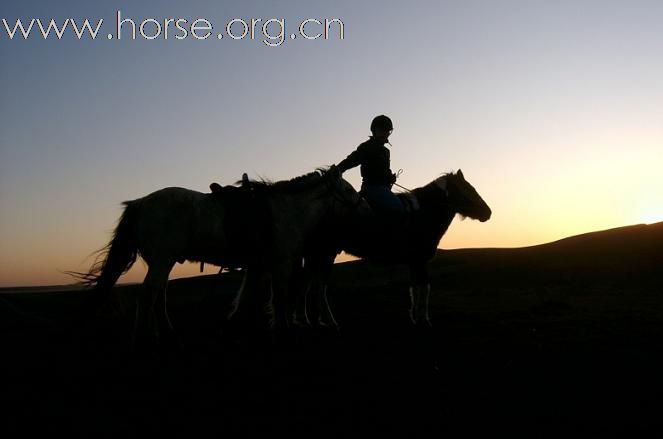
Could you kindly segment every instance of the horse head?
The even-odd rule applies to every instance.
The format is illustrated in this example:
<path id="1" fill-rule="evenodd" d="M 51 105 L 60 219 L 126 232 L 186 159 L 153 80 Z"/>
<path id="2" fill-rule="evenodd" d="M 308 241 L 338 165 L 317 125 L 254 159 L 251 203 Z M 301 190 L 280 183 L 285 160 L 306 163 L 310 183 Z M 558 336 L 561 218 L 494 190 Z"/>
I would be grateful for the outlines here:
<path id="1" fill-rule="evenodd" d="M 434 183 L 443 191 L 446 198 L 446 203 L 454 209 L 459 215 L 484 222 L 490 219 L 492 212 L 490 208 L 469 182 L 464 177 L 462 170 L 457 171 L 459 172 L 446 174 L 436 179 Z"/>

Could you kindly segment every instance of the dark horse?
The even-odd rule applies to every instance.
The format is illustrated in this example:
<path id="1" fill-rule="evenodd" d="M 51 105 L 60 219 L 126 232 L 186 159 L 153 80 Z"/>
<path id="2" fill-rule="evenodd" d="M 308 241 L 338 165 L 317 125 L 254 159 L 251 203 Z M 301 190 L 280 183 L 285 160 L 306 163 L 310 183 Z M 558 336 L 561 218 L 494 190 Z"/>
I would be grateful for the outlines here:
<path id="1" fill-rule="evenodd" d="M 491 210 L 470 183 L 465 180 L 461 170 L 456 173 L 445 174 L 427 185 L 398 196 L 412 208 L 413 212 L 408 212 L 405 218 L 380 218 L 365 205 L 346 221 L 333 224 L 328 223 L 320 232 L 316 241 L 309 246 L 305 258 L 305 268 L 312 280 L 297 299 L 297 305 L 294 318 L 299 324 L 310 324 L 308 309 L 313 307 L 319 325 L 336 327 L 336 322 L 327 300 L 326 288 L 335 256 L 343 250 L 352 255 L 387 264 L 408 264 L 411 274 L 410 305 L 410 320 L 416 325 L 430 326 L 428 311 L 430 286 L 427 262 L 434 257 L 440 241 L 456 214 L 484 222 L 491 218 Z"/>
<path id="2" fill-rule="evenodd" d="M 261 282 L 255 292 L 242 288 L 236 297 L 229 315 L 234 315 L 240 305 L 258 305 L 279 323 L 286 318 L 279 299 L 286 294 L 278 292 L 287 288 L 295 261 L 301 261 L 305 241 L 324 219 L 343 215 L 357 195 L 351 185 L 332 173 L 321 170 L 290 180 L 273 183 L 249 182 L 242 188 L 227 185 L 210 194 L 174 187 L 162 189 L 141 198 L 123 203 L 125 207 L 111 240 L 100 252 L 99 257 L 87 273 L 69 272 L 94 288 L 90 302 L 90 312 L 110 295 L 111 289 L 121 275 L 129 270 L 140 255 L 147 264 L 148 269 L 136 314 L 137 335 L 159 338 L 160 332 L 173 333 L 166 307 L 166 288 L 169 274 L 175 263 L 189 261 L 248 268 L 243 287 L 257 280 Z M 264 295 L 264 287 L 276 290 L 274 294 Z"/>

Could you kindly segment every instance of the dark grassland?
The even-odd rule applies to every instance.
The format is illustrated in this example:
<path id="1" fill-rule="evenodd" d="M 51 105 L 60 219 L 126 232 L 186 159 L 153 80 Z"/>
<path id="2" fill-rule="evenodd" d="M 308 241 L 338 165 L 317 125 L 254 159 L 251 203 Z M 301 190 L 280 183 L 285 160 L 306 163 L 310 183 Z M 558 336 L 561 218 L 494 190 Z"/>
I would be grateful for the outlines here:
<path id="1" fill-rule="evenodd" d="M 182 349 L 135 354 L 129 348 L 135 285 L 117 287 L 115 306 L 101 311 L 94 324 L 83 331 L 70 326 L 84 292 L 64 288 L 0 290 L 0 401 L 3 405 L 0 433 L 5 438 L 35 433 L 63 435 L 67 437 L 136 437 L 155 434 L 202 437 L 243 434 L 279 434 L 321 437 L 395 433 L 411 437 L 425 434 L 490 435 L 508 433 L 534 437 L 652 435 L 663 428 L 663 223 L 646 226 L 635 226 L 578 236 L 546 245 L 517 249 L 480 249 L 441 251 L 431 264 L 433 330 L 415 330 L 407 324 L 407 271 L 401 268 L 374 266 L 364 262 L 338 264 L 335 269 L 329 296 L 342 329 L 338 333 L 314 329 L 285 333 L 274 339 L 254 332 L 230 337 L 223 329 L 222 316 L 242 278 L 236 273 L 170 281 L 168 297 L 171 317 L 183 343 Z"/>

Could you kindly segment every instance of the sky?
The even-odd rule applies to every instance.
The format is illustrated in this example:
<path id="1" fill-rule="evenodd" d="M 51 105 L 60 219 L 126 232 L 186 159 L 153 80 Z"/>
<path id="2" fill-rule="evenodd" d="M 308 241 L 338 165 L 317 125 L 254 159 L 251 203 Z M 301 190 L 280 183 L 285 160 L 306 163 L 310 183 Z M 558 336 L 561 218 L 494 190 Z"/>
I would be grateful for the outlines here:
<path id="1" fill-rule="evenodd" d="M 555 2 L 534 0 L 290 1 L 66 1 L 58 2 L 10 0 L 0 4 L 0 15 L 12 28 L 16 20 L 104 20 L 98 37 L 78 39 L 70 28 L 61 39 L 41 37 L 35 24 L 31 37 L 10 39 L 3 24 L 0 28 L 0 287 L 71 283 L 64 270 L 84 270 L 93 262 L 89 255 L 106 244 L 122 210 L 121 203 L 173 185 L 207 192 L 209 183 L 233 184 L 245 171 L 253 178 L 287 179 L 342 160 L 368 137 L 371 118 L 386 113 L 394 122 L 391 152 L 392 170 L 404 170 L 397 183 L 409 188 L 423 186 L 443 173 L 460 169 L 490 206 L 494 214 L 488 223 L 456 219 L 440 243 L 440 248 L 529 246 L 587 232 L 625 225 L 663 221 L 663 3 L 656 0 L 560 0 Z M 114 32 L 116 11 L 138 23 L 146 19 L 205 18 L 214 24 L 212 37 L 204 40 L 164 38 L 130 40 L 130 30 L 119 40 L 106 38 Z M 233 18 L 284 19 L 286 37 L 279 46 L 267 47 L 259 24 L 253 39 L 215 38 Z M 344 39 L 333 26 L 328 39 L 288 38 L 305 18 L 342 20 Z M 197 264 L 178 265 L 170 277 L 197 274 Z M 120 281 L 142 281 L 145 265 L 139 264 Z M 358 190 L 361 182 L 358 168 L 343 174 Z M 308 35 L 324 27 L 309 22 Z M 156 27 L 148 21 L 146 35 L 154 35 Z M 278 34 L 278 23 L 271 23 L 270 35 Z"/>

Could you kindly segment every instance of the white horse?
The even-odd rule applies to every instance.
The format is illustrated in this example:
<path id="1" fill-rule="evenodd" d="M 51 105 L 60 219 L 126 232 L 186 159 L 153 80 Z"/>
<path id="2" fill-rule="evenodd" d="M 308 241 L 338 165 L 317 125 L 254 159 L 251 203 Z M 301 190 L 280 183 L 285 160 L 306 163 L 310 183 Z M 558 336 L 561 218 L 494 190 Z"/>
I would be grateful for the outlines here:
<path id="1" fill-rule="evenodd" d="M 277 290 L 286 290 L 295 261 L 301 261 L 304 243 L 322 220 L 331 216 L 343 215 L 356 193 L 350 184 L 330 173 L 317 171 L 294 179 L 275 183 L 251 182 L 243 188 L 228 186 L 210 195 L 183 188 L 165 188 L 138 199 L 122 203 L 125 207 L 111 240 L 100 252 L 99 257 L 87 273 L 69 272 L 89 285 L 94 286 L 91 304 L 95 306 L 106 300 L 119 277 L 131 268 L 139 255 L 148 264 L 148 271 L 143 283 L 144 287 L 137 302 L 136 334 L 158 339 L 160 335 L 174 335 L 166 306 L 166 290 L 169 274 L 176 262 L 193 261 L 228 267 L 248 267 L 248 279 L 265 279 Z M 234 315 L 240 305 L 257 303 L 267 309 L 273 309 L 277 324 L 282 323 L 285 312 L 279 300 L 284 294 L 274 294 L 274 303 L 271 307 L 272 297 L 248 293 L 244 287 L 237 297 L 230 315 Z"/>
<path id="2" fill-rule="evenodd" d="M 427 185 L 398 196 L 412 209 L 402 218 L 379 218 L 364 202 L 353 216 L 320 230 L 316 241 L 309 246 L 305 259 L 305 268 L 311 279 L 308 287 L 301 294 L 295 314 L 295 321 L 310 325 L 309 308 L 313 311 L 319 325 L 333 327 L 337 324 L 327 300 L 327 286 L 334 258 L 342 250 L 359 257 L 385 264 L 405 264 L 410 267 L 411 277 L 409 316 L 414 325 L 430 326 L 428 306 L 429 306 L 430 285 L 427 262 L 435 256 L 439 242 L 457 214 L 484 222 L 491 218 L 491 210 L 471 184 L 464 179 L 463 172 L 459 171 L 441 176 Z"/>

